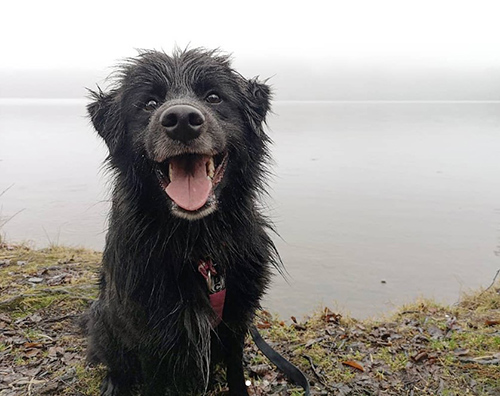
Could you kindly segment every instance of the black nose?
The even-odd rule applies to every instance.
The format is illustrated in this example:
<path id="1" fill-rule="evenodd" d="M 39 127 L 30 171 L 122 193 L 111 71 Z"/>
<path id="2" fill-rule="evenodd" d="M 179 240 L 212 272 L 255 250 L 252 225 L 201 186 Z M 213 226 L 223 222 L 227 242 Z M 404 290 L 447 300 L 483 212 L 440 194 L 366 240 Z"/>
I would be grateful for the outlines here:
<path id="1" fill-rule="evenodd" d="M 161 125 L 165 128 L 167 135 L 173 139 L 185 142 L 195 139 L 200 135 L 205 119 L 204 115 L 195 107 L 188 105 L 173 105 L 165 110 L 161 115 L 160 118 Z"/>

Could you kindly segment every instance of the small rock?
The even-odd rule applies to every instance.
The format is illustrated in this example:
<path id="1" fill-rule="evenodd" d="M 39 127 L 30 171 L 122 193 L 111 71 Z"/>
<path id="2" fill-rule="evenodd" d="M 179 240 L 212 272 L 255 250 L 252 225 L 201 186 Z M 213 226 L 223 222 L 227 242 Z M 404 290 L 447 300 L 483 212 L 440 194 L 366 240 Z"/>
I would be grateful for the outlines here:
<path id="1" fill-rule="evenodd" d="M 42 283 L 44 279 L 42 278 L 37 277 L 33 277 L 28 279 L 28 282 L 33 283 Z"/>
<path id="2" fill-rule="evenodd" d="M 27 262 L 25 261 L 17 261 L 17 265 L 19 266 L 23 266 L 27 264 Z"/>
<path id="3" fill-rule="evenodd" d="M 427 330 L 432 339 L 438 340 L 436 339 L 442 339 L 444 335 L 444 332 L 436 326 L 434 325 L 430 325 Z"/>
<path id="4" fill-rule="evenodd" d="M 38 314 L 34 314 L 29 317 L 32 322 L 36 323 L 40 322 L 43 318 L 39 315 Z"/>

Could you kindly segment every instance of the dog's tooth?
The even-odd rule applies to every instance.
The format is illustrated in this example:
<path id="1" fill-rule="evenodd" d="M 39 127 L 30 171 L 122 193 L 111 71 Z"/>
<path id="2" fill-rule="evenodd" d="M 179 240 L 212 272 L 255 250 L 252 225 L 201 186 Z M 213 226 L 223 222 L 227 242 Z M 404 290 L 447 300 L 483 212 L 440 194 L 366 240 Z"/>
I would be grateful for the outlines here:
<path id="1" fill-rule="evenodd" d="M 211 157 L 208 162 L 207 165 L 207 173 L 210 179 L 214 179 L 213 178 L 215 174 L 215 166 L 213 157 Z"/>
<path id="2" fill-rule="evenodd" d="M 173 164 L 169 163 L 169 180 L 172 181 L 173 170 L 172 165 Z"/>

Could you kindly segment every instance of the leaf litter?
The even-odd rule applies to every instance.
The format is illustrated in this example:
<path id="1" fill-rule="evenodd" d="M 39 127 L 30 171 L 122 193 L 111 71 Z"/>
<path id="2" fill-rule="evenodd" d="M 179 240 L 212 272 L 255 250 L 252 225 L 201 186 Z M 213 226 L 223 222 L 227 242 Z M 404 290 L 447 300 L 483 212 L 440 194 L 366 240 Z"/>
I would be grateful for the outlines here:
<path id="1" fill-rule="evenodd" d="M 466 296 L 455 306 L 442 306 L 430 301 L 422 301 L 403 307 L 392 317 L 375 320 L 359 321 L 326 308 L 300 321 L 295 316 L 286 322 L 263 310 L 258 314 L 256 324 L 266 341 L 304 372 L 310 381 L 311 395 L 500 395 L 500 285 L 496 283 L 485 290 Z M 97 283 L 101 253 L 87 250 L 56 247 L 38 250 L 19 245 L 0 243 L 0 396 L 35 395 L 99 395 L 99 385 L 104 373 L 103 367 L 88 367 L 85 362 L 86 339 L 81 330 L 80 318 L 97 294 Z M 245 363 L 250 395 L 303 395 L 302 390 L 290 383 L 258 350 L 249 338 L 245 346 Z M 210 396 L 227 394 L 223 370 L 216 370 Z"/>

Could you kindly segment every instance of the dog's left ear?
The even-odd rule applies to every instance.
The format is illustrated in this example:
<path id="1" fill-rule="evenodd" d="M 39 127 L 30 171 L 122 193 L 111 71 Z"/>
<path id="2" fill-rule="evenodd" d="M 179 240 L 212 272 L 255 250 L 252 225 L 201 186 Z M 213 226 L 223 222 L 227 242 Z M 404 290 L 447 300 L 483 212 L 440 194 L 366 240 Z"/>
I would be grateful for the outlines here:
<path id="1" fill-rule="evenodd" d="M 266 116 L 270 108 L 271 92 L 271 88 L 266 84 L 257 80 L 257 78 L 247 81 L 247 91 L 248 105 L 245 111 L 250 124 L 253 130 L 258 133 L 262 133 L 262 125 L 265 121 Z"/>

